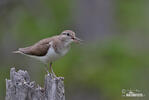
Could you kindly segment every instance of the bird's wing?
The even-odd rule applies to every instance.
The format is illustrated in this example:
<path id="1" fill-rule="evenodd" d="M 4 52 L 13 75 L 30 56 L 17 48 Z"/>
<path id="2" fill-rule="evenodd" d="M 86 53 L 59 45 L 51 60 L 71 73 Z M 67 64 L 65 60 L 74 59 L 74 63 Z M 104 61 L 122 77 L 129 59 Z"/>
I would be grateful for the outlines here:
<path id="1" fill-rule="evenodd" d="M 46 52 L 47 54 L 49 47 L 52 45 L 48 44 L 52 41 L 52 38 L 47 38 L 42 40 L 41 40 L 32 46 L 27 47 L 23 48 L 19 48 L 19 51 L 25 54 L 29 55 L 38 56 L 42 56 L 46 55 Z"/>

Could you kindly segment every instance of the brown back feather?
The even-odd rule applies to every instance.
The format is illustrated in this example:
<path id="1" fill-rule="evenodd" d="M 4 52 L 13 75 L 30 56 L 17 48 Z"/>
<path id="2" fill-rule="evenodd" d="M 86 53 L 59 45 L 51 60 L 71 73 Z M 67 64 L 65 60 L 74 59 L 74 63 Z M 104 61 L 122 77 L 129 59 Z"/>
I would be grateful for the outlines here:
<path id="1" fill-rule="evenodd" d="M 19 51 L 23 52 L 25 54 L 37 56 L 42 56 L 46 55 L 47 52 L 50 46 L 49 42 L 50 42 L 55 38 L 53 37 L 49 38 L 48 38 L 41 40 L 35 44 L 31 46 L 23 48 L 19 48 Z"/>

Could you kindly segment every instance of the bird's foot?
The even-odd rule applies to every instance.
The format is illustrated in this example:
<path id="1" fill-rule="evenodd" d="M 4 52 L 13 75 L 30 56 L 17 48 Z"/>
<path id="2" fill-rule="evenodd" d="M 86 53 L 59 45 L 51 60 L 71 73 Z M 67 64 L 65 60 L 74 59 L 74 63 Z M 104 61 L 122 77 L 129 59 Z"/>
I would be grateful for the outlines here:
<path id="1" fill-rule="evenodd" d="M 53 71 L 51 74 L 51 75 L 53 78 L 57 78 L 57 77 Z"/>
<path id="2" fill-rule="evenodd" d="M 49 76 L 50 74 L 50 73 L 47 69 L 46 71 Z"/>

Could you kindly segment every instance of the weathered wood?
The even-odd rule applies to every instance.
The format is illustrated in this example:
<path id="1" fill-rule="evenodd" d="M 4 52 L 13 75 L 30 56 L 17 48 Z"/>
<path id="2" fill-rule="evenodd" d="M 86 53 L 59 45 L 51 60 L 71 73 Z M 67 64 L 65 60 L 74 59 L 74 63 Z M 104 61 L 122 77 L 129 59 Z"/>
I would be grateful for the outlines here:
<path id="1" fill-rule="evenodd" d="M 30 77 L 27 71 L 19 70 L 17 73 L 15 69 L 16 68 L 11 68 L 10 75 L 10 80 L 6 79 L 6 95 L 5 100 L 65 100 L 64 89 L 64 84 L 63 82 L 64 78 L 62 77 L 57 77 L 53 78 L 51 74 L 49 74 L 45 75 L 45 84 L 44 88 L 41 87 L 34 82 L 32 82 L 30 81 Z"/>

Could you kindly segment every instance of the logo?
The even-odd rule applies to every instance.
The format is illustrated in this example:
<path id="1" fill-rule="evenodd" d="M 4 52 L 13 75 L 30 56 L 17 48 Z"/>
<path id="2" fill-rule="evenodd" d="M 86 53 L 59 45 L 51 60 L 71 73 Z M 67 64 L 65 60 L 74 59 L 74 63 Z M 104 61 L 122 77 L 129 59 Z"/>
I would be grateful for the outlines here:
<path id="1" fill-rule="evenodd" d="M 135 90 L 129 89 L 122 89 L 122 96 L 125 97 L 144 97 L 145 95 L 140 91 L 142 90 L 134 89 Z"/>

